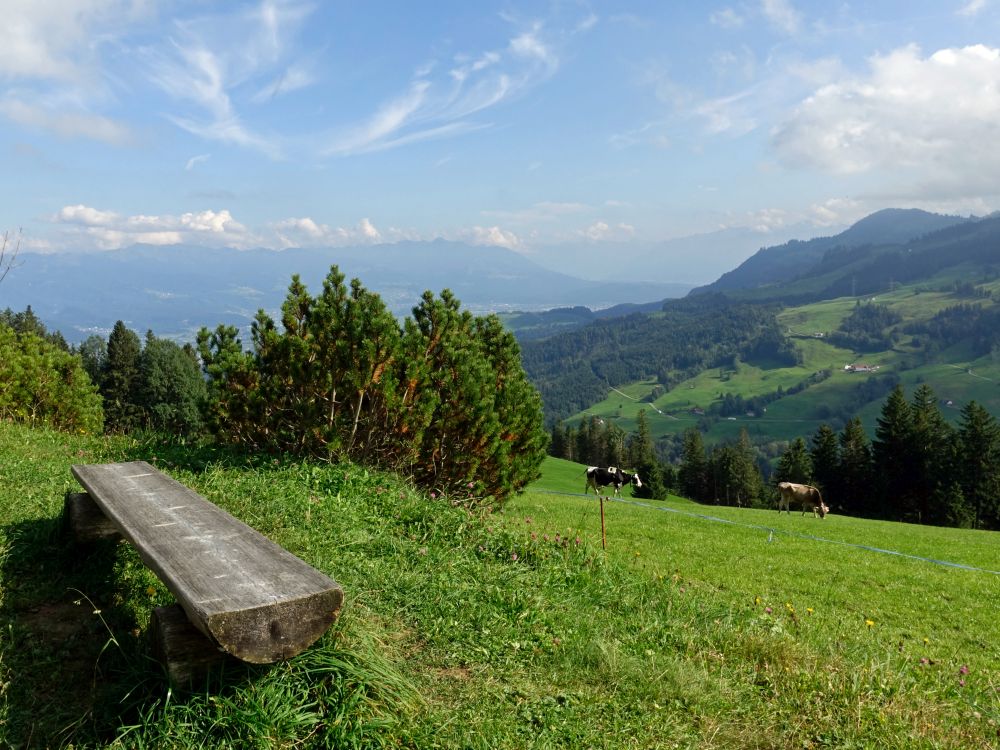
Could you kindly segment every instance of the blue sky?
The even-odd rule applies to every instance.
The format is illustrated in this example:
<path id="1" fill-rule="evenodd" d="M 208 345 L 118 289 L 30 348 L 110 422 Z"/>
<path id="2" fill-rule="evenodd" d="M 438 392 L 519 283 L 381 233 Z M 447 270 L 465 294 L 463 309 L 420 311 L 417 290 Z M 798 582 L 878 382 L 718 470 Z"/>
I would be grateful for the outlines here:
<path id="1" fill-rule="evenodd" d="M 0 47 L 0 152 L 7 170 L 0 186 L 0 229 L 22 229 L 22 251 L 111 250 L 139 243 L 253 247 L 330 246 L 440 238 L 505 246 L 530 255 L 574 243 L 615 248 L 734 227 L 769 233 L 828 234 L 881 207 L 917 207 L 940 212 L 985 214 L 1000 207 L 1000 2 L 996 0 L 845 2 L 750 0 L 731 2 L 373 2 L 85 0 L 4 0 L 4 40 Z"/>

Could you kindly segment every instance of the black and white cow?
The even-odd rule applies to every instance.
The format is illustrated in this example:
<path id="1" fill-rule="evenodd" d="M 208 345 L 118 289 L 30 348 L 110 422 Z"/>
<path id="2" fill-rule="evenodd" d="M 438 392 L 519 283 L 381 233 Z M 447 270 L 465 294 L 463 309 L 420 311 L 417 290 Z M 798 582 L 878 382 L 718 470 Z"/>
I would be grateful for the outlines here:
<path id="1" fill-rule="evenodd" d="M 614 485 L 614 496 L 618 496 L 621 488 L 627 483 L 640 488 L 642 484 L 638 474 L 627 473 L 616 467 L 603 468 L 599 467 L 589 467 L 586 471 L 586 480 L 585 493 L 593 488 L 596 494 L 600 497 L 600 488 L 610 485 Z"/>

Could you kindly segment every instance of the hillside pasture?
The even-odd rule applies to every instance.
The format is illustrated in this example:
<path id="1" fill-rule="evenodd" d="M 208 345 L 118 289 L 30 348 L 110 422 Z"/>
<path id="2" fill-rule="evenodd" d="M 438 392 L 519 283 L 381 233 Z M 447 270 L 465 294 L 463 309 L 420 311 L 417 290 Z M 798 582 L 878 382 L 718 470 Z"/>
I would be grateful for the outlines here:
<path id="1" fill-rule="evenodd" d="M 474 515 L 455 503 L 421 494 L 399 478 L 347 464 L 323 465 L 275 457 L 255 458 L 151 440 L 76 436 L 0 424 L 0 734 L 12 747 L 216 748 L 436 747 L 440 748 L 671 747 L 728 748 L 843 747 L 988 748 L 998 740 L 997 576 L 879 554 L 805 536 L 866 543 L 1000 570 L 996 535 L 871 523 L 832 516 L 826 519 L 696 506 L 673 497 L 668 503 L 606 503 L 609 552 L 600 551 L 597 500 L 582 495 L 582 465 L 547 460 L 541 481 L 498 513 Z M 170 596 L 126 544 L 80 550 L 64 543 L 59 521 L 63 492 L 74 488 L 71 463 L 146 458 L 343 584 L 347 598 L 338 624 L 312 648 L 285 664 L 218 673 L 192 691 L 168 688 L 143 636 L 152 607 L 169 602 Z"/>
<path id="2" fill-rule="evenodd" d="M 634 431 L 637 412 L 644 408 L 653 437 L 673 436 L 699 424 L 701 418 L 691 412 L 694 408 L 707 409 L 727 392 L 746 399 L 789 389 L 820 370 L 830 370 L 831 377 L 798 393 L 787 395 L 767 405 L 767 412 L 751 416 L 744 414 L 716 420 L 704 435 L 707 444 L 736 439 L 744 428 L 754 441 L 765 442 L 811 436 L 823 422 L 839 424 L 837 416 L 849 411 L 860 416 L 871 437 L 885 396 L 857 405 L 856 387 L 873 374 L 844 372 L 845 364 L 860 363 L 878 366 L 877 375 L 896 374 L 909 393 L 922 383 L 930 385 L 939 397 L 944 418 L 954 424 L 964 403 L 974 399 L 995 415 L 1000 415 L 1000 361 L 992 355 L 976 357 L 967 342 L 960 342 L 934 355 L 934 362 L 919 364 L 924 350 L 913 346 L 906 335 L 891 349 L 861 353 L 831 344 L 826 338 L 852 311 L 859 301 L 851 296 L 787 308 L 778 314 L 778 321 L 786 328 L 802 358 L 801 366 L 779 368 L 768 362 L 740 362 L 737 368 L 714 366 L 680 383 L 651 402 L 647 399 L 657 384 L 653 379 L 615 386 L 604 399 L 566 421 L 573 424 L 594 415 L 609 420 L 627 432 Z M 951 268 L 919 284 L 913 284 L 865 298 L 888 306 L 909 322 L 928 319 L 944 308 L 964 303 L 994 305 L 989 299 L 971 298 L 953 290 L 956 284 L 969 278 Z M 1000 289 L 1000 279 L 983 285 Z"/>
<path id="3" fill-rule="evenodd" d="M 825 520 L 773 511 L 703 506 L 673 496 L 667 501 L 605 501 L 609 559 L 633 566 L 637 573 L 668 582 L 676 593 L 705 599 L 706 610 L 742 614 L 765 635 L 758 648 L 788 647 L 776 659 L 776 671 L 765 680 L 767 691 L 786 700 L 796 693 L 819 713 L 840 705 L 854 720 L 898 721 L 901 707 L 912 700 L 923 706 L 907 734 L 883 739 L 886 747 L 935 746 L 930 727 L 946 721 L 940 711 L 1000 719 L 1000 626 L 994 614 L 1000 601 L 1000 547 L 997 533 L 926 527 L 829 515 Z M 530 518 L 533 525 L 600 544 L 600 522 L 596 499 L 572 494 L 573 486 L 547 481 L 515 500 L 507 512 Z M 727 662 L 741 647 L 720 637 L 720 661 Z M 995 746 L 997 735 L 987 719 L 986 746 Z M 768 727 L 775 713 L 762 707 L 761 726 Z M 978 674 L 979 695 L 970 692 L 972 673 Z M 981 569 L 973 570 L 939 564 L 932 559 Z M 556 476 L 555 467 L 546 464 L 546 476 Z"/>

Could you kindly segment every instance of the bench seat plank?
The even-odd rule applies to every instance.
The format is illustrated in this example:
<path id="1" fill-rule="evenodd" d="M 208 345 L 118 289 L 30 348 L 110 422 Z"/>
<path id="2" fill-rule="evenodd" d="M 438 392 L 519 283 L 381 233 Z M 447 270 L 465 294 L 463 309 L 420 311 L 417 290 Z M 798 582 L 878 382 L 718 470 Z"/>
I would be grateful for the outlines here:
<path id="1" fill-rule="evenodd" d="M 190 489 L 143 461 L 125 463 L 72 466 L 72 472 L 95 502 L 179 601 L 192 623 L 228 653 L 250 663 L 268 663 L 296 655 L 320 637 L 337 618 L 344 596 L 339 584 Z"/>

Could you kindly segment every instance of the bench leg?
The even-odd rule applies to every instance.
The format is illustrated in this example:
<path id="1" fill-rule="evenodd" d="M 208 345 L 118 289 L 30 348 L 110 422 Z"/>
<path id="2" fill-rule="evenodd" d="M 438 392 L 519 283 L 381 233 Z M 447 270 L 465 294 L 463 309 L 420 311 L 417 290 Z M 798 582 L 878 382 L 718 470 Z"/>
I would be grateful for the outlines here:
<path id="1" fill-rule="evenodd" d="M 153 609 L 150 627 L 153 643 L 154 656 L 165 667 L 169 680 L 176 685 L 183 685 L 206 675 L 210 671 L 226 662 L 243 663 L 221 650 L 207 637 L 192 624 L 181 606 L 175 604 Z"/>
<path id="2" fill-rule="evenodd" d="M 86 492 L 80 493 L 67 493 L 64 502 L 64 519 L 67 527 L 75 540 L 80 543 L 87 543 L 105 539 L 114 539 L 120 537 L 118 530 Z"/>

